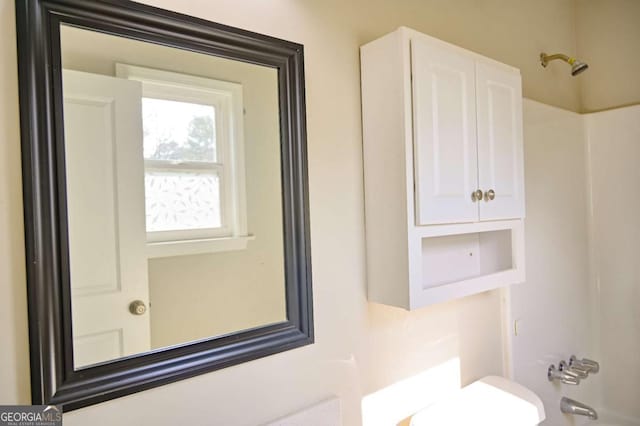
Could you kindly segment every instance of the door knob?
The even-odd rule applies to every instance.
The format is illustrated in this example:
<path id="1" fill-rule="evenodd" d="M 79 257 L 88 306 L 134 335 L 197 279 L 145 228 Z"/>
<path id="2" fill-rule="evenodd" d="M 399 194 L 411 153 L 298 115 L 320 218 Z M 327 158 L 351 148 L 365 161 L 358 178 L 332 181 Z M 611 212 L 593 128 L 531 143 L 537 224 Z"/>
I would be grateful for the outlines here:
<path id="1" fill-rule="evenodd" d="M 484 195 L 485 202 L 486 201 L 490 201 L 495 199 L 495 192 L 493 189 L 489 189 L 491 190 L 485 192 Z"/>
<path id="2" fill-rule="evenodd" d="M 480 189 L 478 189 L 472 193 L 472 201 L 474 202 L 478 201 L 482 199 L 483 193 Z"/>
<path id="3" fill-rule="evenodd" d="M 136 300 L 132 302 L 131 302 L 129 306 L 129 311 L 134 315 L 142 315 L 146 312 L 147 308 L 144 302 L 140 300 Z"/>

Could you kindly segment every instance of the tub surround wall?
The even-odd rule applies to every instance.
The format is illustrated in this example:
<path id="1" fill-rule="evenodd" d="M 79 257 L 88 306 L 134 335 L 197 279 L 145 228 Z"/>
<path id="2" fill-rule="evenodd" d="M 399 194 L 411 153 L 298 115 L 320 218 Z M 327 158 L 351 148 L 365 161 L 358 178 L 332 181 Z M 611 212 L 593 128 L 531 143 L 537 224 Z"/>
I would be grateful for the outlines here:
<path id="1" fill-rule="evenodd" d="M 637 224 L 637 212 L 640 208 L 640 194 L 636 187 L 640 177 L 637 160 L 640 155 L 640 105 L 584 115 L 574 113 L 525 100 L 525 143 L 527 210 L 526 233 L 527 285 L 511 288 L 511 315 L 517 323 L 518 335 L 512 337 L 513 365 L 516 380 L 534 390 L 544 400 L 549 425 L 580 424 L 585 419 L 562 416 L 558 407 L 561 396 L 568 396 L 593 407 L 623 424 L 640 424 L 639 398 L 640 366 L 634 354 L 640 353 L 640 310 L 637 302 L 640 298 L 640 270 L 637 263 L 637 254 L 640 250 L 640 228 Z M 601 370 L 575 386 L 547 382 L 546 367 L 572 355 L 600 360 Z"/>
<path id="2" fill-rule="evenodd" d="M 560 412 L 559 406 L 562 395 L 590 404 L 597 405 L 600 375 L 593 375 L 578 386 L 563 385 L 548 382 L 546 375 L 548 366 L 569 358 L 571 354 L 594 357 L 595 344 L 591 314 L 591 289 L 589 275 L 586 144 L 582 117 L 578 114 L 525 99 L 524 106 L 525 185 L 527 199 L 525 228 L 527 279 L 525 284 L 511 287 L 511 317 L 517 324 L 517 335 L 512 336 L 514 379 L 531 389 L 544 401 L 547 417 L 545 424 L 556 426 L 573 424 L 571 419 Z"/>
<path id="3" fill-rule="evenodd" d="M 602 404 L 608 411 L 640 424 L 640 388 L 640 365 L 637 355 L 640 351 L 640 269 L 638 261 L 640 250 L 640 226 L 637 221 L 640 208 L 640 192 L 637 187 L 640 180 L 640 169 L 637 162 L 640 157 L 640 106 L 619 109 L 585 115 L 588 143 L 591 184 L 594 260 L 597 297 L 596 313 L 599 320 L 599 336 L 602 383 Z"/>

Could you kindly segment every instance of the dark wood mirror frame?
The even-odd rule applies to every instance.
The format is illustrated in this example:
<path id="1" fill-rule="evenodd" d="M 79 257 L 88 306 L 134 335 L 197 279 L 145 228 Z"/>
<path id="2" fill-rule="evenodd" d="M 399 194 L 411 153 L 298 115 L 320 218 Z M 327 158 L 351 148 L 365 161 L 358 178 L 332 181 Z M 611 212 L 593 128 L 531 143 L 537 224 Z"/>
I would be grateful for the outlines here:
<path id="1" fill-rule="evenodd" d="M 298 44 L 123 0 L 16 0 L 24 204 L 28 292 L 32 404 L 59 404 L 67 411 L 118 397 L 312 343 L 313 333 L 304 86 L 303 46 Z M 287 321 L 240 332 L 230 335 L 129 357 L 78 370 L 74 369 L 73 357 L 63 122 L 60 35 L 61 24 L 275 68 L 278 73 L 280 128 L 282 197 Z"/>

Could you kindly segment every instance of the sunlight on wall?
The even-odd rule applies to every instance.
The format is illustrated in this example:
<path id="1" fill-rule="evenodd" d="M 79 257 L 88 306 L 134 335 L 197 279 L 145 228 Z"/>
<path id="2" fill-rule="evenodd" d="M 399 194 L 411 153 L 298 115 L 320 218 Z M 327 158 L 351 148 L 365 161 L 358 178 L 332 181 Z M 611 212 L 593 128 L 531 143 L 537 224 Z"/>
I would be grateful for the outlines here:
<path id="1" fill-rule="evenodd" d="M 366 396 L 362 400 L 362 418 L 364 426 L 387 426 L 396 424 L 430 404 L 460 389 L 460 359 L 456 357 L 443 363 Z"/>

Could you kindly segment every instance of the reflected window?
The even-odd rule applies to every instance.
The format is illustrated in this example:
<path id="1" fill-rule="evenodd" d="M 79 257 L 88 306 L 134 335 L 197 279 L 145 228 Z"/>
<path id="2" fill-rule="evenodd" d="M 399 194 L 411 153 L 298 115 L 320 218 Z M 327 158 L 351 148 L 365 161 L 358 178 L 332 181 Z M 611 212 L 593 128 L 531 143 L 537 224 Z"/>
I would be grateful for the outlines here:
<path id="1" fill-rule="evenodd" d="M 162 243 L 163 247 L 170 243 L 180 243 L 185 253 L 170 249 L 170 255 L 194 253 L 184 242 L 208 240 L 226 240 L 247 237 L 245 202 L 242 126 L 242 87 L 238 84 L 140 67 L 117 64 L 117 76 L 140 81 L 142 85 L 142 101 L 143 143 L 145 174 L 145 209 L 147 240 L 149 244 Z M 159 256 L 164 255 L 157 248 L 151 252 Z M 218 245 L 216 251 L 225 250 L 224 246 Z"/>
<path id="2" fill-rule="evenodd" d="M 148 233 L 167 231 L 177 231 L 197 229 L 218 229 L 223 226 L 220 190 L 221 177 L 224 173 L 224 164 L 216 161 L 215 108 L 210 105 L 204 105 L 153 98 L 142 98 L 142 104 L 145 168 L 145 193 L 146 229 Z"/>

